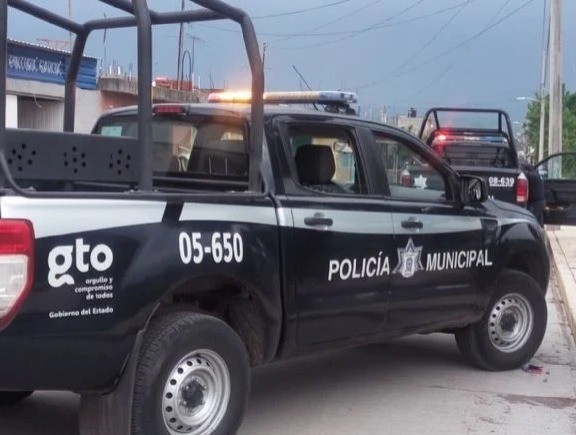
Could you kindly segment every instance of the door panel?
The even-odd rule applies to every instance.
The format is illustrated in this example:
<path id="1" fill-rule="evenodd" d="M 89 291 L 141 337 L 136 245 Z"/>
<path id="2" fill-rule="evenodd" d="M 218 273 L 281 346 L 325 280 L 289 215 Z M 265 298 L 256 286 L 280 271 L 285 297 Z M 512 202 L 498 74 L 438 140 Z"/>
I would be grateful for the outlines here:
<path id="1" fill-rule="evenodd" d="M 299 318 L 298 323 L 297 340 L 299 345 L 309 345 L 355 337 L 380 332 L 384 324 L 388 300 L 387 286 L 389 278 L 389 262 L 392 257 L 392 214 L 381 211 L 378 204 L 369 204 L 369 200 L 344 198 L 316 199 L 302 199 L 290 200 L 288 205 L 293 211 L 294 227 L 286 230 L 285 235 L 293 249 L 289 255 L 294 256 L 296 296 L 296 305 Z M 309 220 L 321 220 L 318 224 Z"/>
<path id="2" fill-rule="evenodd" d="M 295 340 L 300 347 L 370 335 L 382 331 L 388 303 L 387 285 L 389 278 L 384 259 L 390 257 L 393 237 L 391 214 L 378 199 L 372 197 L 365 156 L 359 145 L 360 141 L 356 129 L 348 123 L 342 125 L 290 120 L 285 120 L 281 126 L 284 153 L 281 156 L 286 174 L 283 180 L 286 195 L 278 198 L 281 207 L 292 212 L 292 225 L 282 227 L 282 241 L 289 264 L 287 278 L 294 295 L 287 303 L 287 311 L 297 316 Z"/>
<path id="3" fill-rule="evenodd" d="M 576 153 L 571 152 L 552 155 L 540 162 L 536 167 L 544 183 L 544 189 L 546 202 L 546 206 L 544 212 L 544 223 L 548 224 L 563 225 L 576 225 Z"/>
<path id="4" fill-rule="evenodd" d="M 482 248 L 482 225 L 479 217 L 463 216 L 449 205 L 429 204 L 416 210 L 411 210 L 403 204 L 397 204 L 392 218 L 394 226 L 396 254 L 392 266 L 392 272 L 390 284 L 391 296 L 387 328 L 400 331 L 424 328 L 469 317 L 478 309 L 479 291 L 476 275 L 479 270 L 492 265 L 491 253 Z M 408 225 L 415 222 L 421 223 L 417 229 Z"/>
<path id="5" fill-rule="evenodd" d="M 375 146 L 389 187 L 384 194 L 391 212 L 394 230 L 394 254 L 391 266 L 390 285 L 390 301 L 386 328 L 394 334 L 426 329 L 440 328 L 451 322 L 456 323 L 461 319 L 469 319 L 477 312 L 480 299 L 476 265 L 491 264 L 482 248 L 482 222 L 473 209 L 465 209 L 453 202 L 454 192 L 449 175 L 415 144 L 405 138 L 396 137 L 387 132 L 378 132 L 374 133 Z"/>

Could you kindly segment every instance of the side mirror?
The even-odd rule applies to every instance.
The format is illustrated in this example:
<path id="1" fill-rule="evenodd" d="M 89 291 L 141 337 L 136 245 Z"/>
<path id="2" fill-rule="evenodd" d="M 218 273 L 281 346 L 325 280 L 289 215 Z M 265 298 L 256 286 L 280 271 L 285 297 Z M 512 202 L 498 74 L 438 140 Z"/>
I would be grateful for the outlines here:
<path id="1" fill-rule="evenodd" d="M 462 175 L 460 178 L 460 196 L 461 202 L 465 205 L 481 203 L 488 199 L 488 188 L 485 180 L 479 177 L 467 175 Z"/>

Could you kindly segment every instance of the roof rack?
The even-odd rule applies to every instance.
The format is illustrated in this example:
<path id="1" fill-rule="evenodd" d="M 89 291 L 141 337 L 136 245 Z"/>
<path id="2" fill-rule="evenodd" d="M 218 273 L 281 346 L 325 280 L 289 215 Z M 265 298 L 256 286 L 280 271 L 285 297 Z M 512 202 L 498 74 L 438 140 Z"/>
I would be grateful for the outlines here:
<path id="1" fill-rule="evenodd" d="M 244 11 L 231 6 L 220 0 L 188 0 L 198 6 L 198 9 L 169 12 L 159 12 L 149 9 L 147 0 L 95 0 L 124 12 L 126 16 L 95 19 L 83 23 L 79 23 L 41 7 L 28 0 L 5 0 L 0 3 L 0 170 L 0 186 L 6 180 L 12 189 L 25 196 L 51 196 L 47 193 L 29 192 L 21 189 L 12 177 L 6 159 L 6 99 L 2 96 L 6 95 L 7 63 L 7 42 L 8 8 L 13 8 L 63 29 L 75 35 L 75 38 L 65 83 L 64 121 L 63 132 L 73 132 L 75 116 L 75 91 L 80 65 L 88 36 L 95 30 L 113 29 L 131 27 L 137 27 L 138 83 L 138 113 L 139 161 L 138 191 L 152 192 L 152 90 L 152 29 L 153 25 L 184 23 L 228 19 L 238 23 L 241 28 L 252 76 L 251 122 L 250 139 L 251 154 L 250 176 L 250 190 L 257 190 L 259 185 L 259 163 L 261 159 L 263 131 L 263 103 L 264 79 L 263 66 L 256 35 L 252 21 Z"/>
<path id="2" fill-rule="evenodd" d="M 335 113 L 356 114 L 355 110 L 349 106 L 358 102 L 358 98 L 356 94 L 352 92 L 332 91 L 275 91 L 273 92 L 265 92 L 263 95 L 263 100 L 265 104 L 316 104 L 325 106 L 325 111 Z M 240 91 L 224 91 L 209 94 L 208 98 L 208 102 L 213 103 L 251 103 L 251 96 L 250 92 Z"/>

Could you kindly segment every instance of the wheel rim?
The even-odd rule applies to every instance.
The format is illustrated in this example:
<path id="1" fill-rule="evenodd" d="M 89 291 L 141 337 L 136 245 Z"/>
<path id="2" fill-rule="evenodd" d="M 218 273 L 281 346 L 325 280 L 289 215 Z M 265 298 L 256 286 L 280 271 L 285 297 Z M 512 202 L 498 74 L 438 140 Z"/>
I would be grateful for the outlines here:
<path id="1" fill-rule="evenodd" d="M 495 303 L 491 311 L 488 321 L 488 329 L 491 342 L 494 347 L 500 351 L 506 353 L 512 353 L 523 347 L 528 340 L 532 332 L 534 323 L 534 316 L 531 304 L 525 297 L 517 293 L 511 293 L 503 297 Z"/>
<path id="2" fill-rule="evenodd" d="M 177 363 L 168 377 L 165 384 L 162 403 L 162 412 L 165 425 L 170 434 L 175 435 L 185 434 L 192 435 L 198 435 L 211 434 L 222 420 L 226 412 L 230 396 L 231 384 L 228 368 L 224 360 L 213 351 L 202 349 L 189 354 Z"/>

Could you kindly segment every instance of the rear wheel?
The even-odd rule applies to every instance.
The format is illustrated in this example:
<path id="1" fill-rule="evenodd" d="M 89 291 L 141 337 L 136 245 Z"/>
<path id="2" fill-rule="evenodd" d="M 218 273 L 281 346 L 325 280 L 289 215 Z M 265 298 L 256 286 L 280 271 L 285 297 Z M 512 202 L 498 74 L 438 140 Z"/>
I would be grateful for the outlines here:
<path id="1" fill-rule="evenodd" d="M 13 405 L 27 398 L 33 394 L 33 391 L 0 391 L 0 406 L 8 406 Z"/>
<path id="2" fill-rule="evenodd" d="M 456 331 L 456 341 L 459 348 L 466 358 L 474 365 L 483 369 L 495 371 L 516 369 L 521 366 L 534 356 L 543 339 L 545 333 L 547 320 L 547 311 L 545 298 L 538 284 L 529 276 L 521 272 L 510 270 L 505 270 L 498 279 L 492 299 L 484 316 L 476 323 Z"/>
<path id="3" fill-rule="evenodd" d="M 200 314 L 179 312 L 154 320 L 149 327 L 138 365 L 134 389 L 132 430 L 134 435 L 225 435 L 234 434 L 240 425 L 244 413 L 249 387 L 249 368 L 248 359 L 243 343 L 235 332 L 225 323 L 215 318 Z"/>

